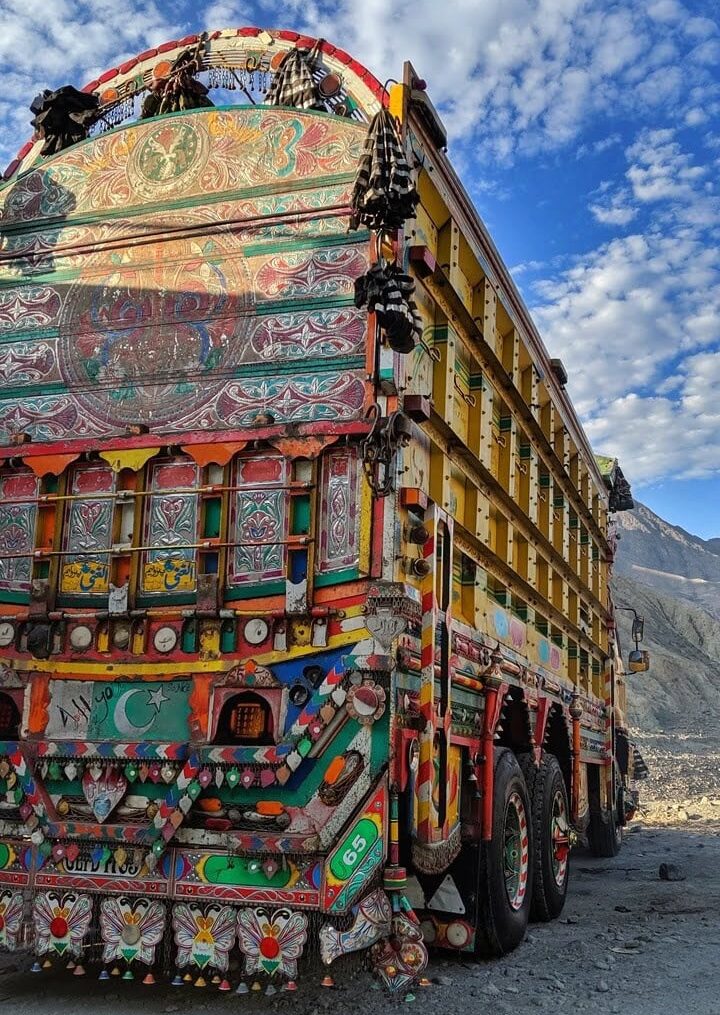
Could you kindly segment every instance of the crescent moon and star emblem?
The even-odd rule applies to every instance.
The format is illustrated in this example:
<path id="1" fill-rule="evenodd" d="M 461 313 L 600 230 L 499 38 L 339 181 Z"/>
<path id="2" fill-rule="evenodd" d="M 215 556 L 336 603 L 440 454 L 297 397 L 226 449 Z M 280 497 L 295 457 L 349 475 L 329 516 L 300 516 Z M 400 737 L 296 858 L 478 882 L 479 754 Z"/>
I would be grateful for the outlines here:
<path id="1" fill-rule="evenodd" d="M 113 721 L 116 728 L 121 735 L 132 737 L 137 737 L 147 732 L 152 726 L 161 710 L 162 704 L 170 700 L 161 687 L 151 691 L 146 688 L 135 688 L 122 693 L 115 706 L 113 713 Z"/>

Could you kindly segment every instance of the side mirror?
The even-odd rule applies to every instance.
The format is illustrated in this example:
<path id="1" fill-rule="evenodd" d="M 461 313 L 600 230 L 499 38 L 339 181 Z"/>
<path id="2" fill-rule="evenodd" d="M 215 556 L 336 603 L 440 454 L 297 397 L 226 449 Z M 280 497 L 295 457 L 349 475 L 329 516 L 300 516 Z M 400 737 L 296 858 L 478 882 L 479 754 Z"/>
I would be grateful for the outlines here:
<path id="1" fill-rule="evenodd" d="M 643 640 L 644 626 L 644 618 L 636 616 L 633 620 L 632 627 L 632 639 L 636 644 Z"/>
<path id="2" fill-rule="evenodd" d="M 650 660 L 649 651 L 637 649 L 630 651 L 628 659 L 629 669 L 630 672 L 645 672 L 649 670 Z"/>

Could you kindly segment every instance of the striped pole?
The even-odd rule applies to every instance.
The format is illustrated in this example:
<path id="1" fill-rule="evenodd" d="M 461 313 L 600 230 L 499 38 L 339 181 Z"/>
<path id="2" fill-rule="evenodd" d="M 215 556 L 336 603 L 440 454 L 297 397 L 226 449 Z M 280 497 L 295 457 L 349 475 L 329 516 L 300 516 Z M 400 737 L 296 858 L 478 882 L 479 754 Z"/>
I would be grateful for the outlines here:
<path id="1" fill-rule="evenodd" d="M 423 722 L 423 729 L 419 737 L 419 763 L 416 783 L 417 803 L 417 839 L 424 844 L 433 841 L 431 816 L 432 806 L 432 791 L 434 775 L 433 748 L 435 731 L 434 718 L 435 625 L 436 621 L 435 586 L 436 554 L 436 511 L 434 505 L 430 505 L 425 516 L 425 526 L 430 536 L 423 545 L 423 557 L 430 566 L 428 573 L 421 581 L 422 614 L 421 633 L 421 680 L 419 702 L 419 709 Z"/>

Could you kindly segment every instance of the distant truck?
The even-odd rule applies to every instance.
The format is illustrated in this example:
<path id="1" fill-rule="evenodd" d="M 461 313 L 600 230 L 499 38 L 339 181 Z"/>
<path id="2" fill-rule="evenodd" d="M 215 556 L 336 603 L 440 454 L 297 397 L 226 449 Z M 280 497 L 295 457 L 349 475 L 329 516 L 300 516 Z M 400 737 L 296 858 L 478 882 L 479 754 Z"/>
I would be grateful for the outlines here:
<path id="1" fill-rule="evenodd" d="M 36 137 L 21 149 L 0 186 L 0 738 L 0 946 L 35 950 L 37 971 L 59 959 L 80 975 L 93 963 L 103 978 L 164 975 L 229 990 L 295 988 L 299 961 L 319 952 L 330 984 L 349 953 L 370 948 L 373 971 L 391 991 L 407 992 L 421 978 L 430 945 L 478 956 L 505 954 L 522 941 L 529 918 L 552 920 L 564 908 L 572 843 L 584 835 L 599 855 L 616 853 L 626 812 L 617 757 L 615 627 L 608 589 L 613 470 L 604 479 L 567 395 L 564 366 L 549 357 L 511 278 L 446 156 L 444 128 L 411 64 L 388 89 L 341 48 L 290 32 L 240 28 L 172 41 L 113 68 L 83 88 L 43 93 L 33 104 Z"/>

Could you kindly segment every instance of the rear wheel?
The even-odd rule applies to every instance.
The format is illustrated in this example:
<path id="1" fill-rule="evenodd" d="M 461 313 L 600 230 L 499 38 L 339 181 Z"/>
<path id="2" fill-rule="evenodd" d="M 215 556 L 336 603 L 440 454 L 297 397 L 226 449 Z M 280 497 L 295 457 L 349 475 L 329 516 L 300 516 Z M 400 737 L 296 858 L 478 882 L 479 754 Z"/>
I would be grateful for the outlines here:
<path id="1" fill-rule="evenodd" d="M 600 802 L 600 778 L 601 774 L 598 769 L 589 767 L 588 771 L 590 790 L 590 821 L 588 829 L 588 841 L 590 849 L 594 856 L 609 858 L 619 854 L 622 844 L 622 828 L 619 807 L 623 806 L 622 791 L 618 791 L 618 797 L 610 811 L 602 809 Z"/>
<path id="2" fill-rule="evenodd" d="M 479 866 L 476 952 L 484 956 L 500 956 L 512 950 L 523 940 L 528 922 L 531 897 L 530 883 L 533 845 L 532 836 L 530 798 L 522 771 L 513 753 L 507 749 L 498 749 L 495 755 L 492 840 L 481 845 Z"/>
<path id="3" fill-rule="evenodd" d="M 533 836 L 535 845 L 532 872 L 532 894 L 531 917 L 541 921 L 549 921 L 560 915 L 564 906 L 569 878 L 570 827 L 568 798 L 564 778 L 557 758 L 553 754 L 545 753 L 533 779 L 532 803 Z"/>

